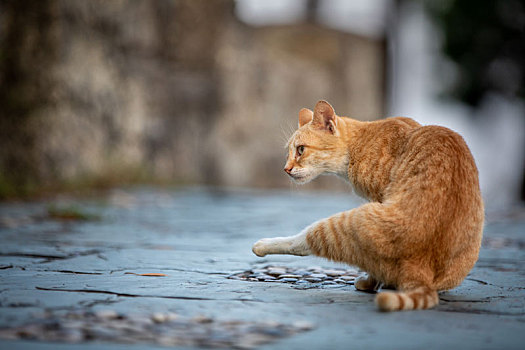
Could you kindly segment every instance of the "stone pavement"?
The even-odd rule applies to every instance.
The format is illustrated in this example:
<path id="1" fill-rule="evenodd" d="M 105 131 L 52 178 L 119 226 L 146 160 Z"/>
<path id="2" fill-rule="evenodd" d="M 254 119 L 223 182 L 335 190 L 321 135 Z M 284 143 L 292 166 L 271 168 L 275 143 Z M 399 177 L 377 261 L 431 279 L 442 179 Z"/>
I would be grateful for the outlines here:
<path id="1" fill-rule="evenodd" d="M 134 349 L 216 347 L 228 348 L 337 349 L 357 348 L 430 349 L 523 349 L 525 342 L 525 213 L 522 207 L 503 215 L 488 215 L 482 252 L 476 267 L 460 287 L 440 294 L 440 305 L 433 310 L 392 313 L 378 313 L 373 302 L 374 295 L 355 291 L 352 283 L 359 270 L 313 257 L 272 256 L 262 259 L 251 254 L 251 245 L 259 238 L 294 234 L 315 220 L 359 205 L 359 200 L 346 194 L 305 193 L 298 189 L 280 191 L 185 189 L 175 190 L 140 188 L 112 191 L 105 196 L 83 199 L 61 198 L 51 201 L 0 204 L 0 349 Z"/>

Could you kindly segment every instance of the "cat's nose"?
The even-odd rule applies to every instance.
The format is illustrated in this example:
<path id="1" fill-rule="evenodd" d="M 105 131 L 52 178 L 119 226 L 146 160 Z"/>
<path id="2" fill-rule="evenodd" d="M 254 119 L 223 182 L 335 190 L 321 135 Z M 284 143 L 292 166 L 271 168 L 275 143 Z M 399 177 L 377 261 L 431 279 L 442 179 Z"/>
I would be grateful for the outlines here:
<path id="1" fill-rule="evenodd" d="M 293 168 L 293 166 L 288 166 L 290 167 L 285 167 L 284 170 L 287 174 L 291 174 L 291 172 Z"/>

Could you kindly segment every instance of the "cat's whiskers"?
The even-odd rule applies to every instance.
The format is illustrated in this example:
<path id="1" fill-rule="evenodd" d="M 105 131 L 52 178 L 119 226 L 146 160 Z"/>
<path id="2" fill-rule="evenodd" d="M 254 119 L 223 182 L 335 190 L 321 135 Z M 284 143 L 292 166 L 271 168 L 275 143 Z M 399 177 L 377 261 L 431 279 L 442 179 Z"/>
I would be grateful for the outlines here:
<path id="1" fill-rule="evenodd" d="M 281 143 L 285 144 L 285 148 L 289 147 L 288 146 L 289 141 L 291 137 L 295 132 L 294 127 L 289 124 L 289 122 L 288 121 L 285 125 L 284 123 L 280 125 L 282 140 L 281 138 Z"/>

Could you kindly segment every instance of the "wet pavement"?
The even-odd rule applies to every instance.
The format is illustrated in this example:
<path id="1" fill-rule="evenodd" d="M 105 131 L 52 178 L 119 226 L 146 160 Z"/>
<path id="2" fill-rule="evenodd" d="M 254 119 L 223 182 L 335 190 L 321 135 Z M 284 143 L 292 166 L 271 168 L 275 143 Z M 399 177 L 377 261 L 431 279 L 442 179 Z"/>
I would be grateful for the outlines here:
<path id="1" fill-rule="evenodd" d="M 107 196 L 78 199 L 63 197 L 48 202 L 0 203 L 0 349 L 7 349 L 121 349 L 145 349 L 170 347 L 319 349 L 374 348 L 410 349 L 433 348 L 490 349 L 522 349 L 525 339 L 525 214 L 523 208 L 496 215 L 489 212 L 479 263 L 460 287 L 440 294 L 440 305 L 433 310 L 392 313 L 378 313 L 373 302 L 374 295 L 355 291 L 353 281 L 361 272 L 352 267 L 313 257 L 274 256 L 259 258 L 252 254 L 251 245 L 260 238 L 294 234 L 315 220 L 360 205 L 359 200 L 347 194 L 306 193 L 299 190 L 266 191 L 252 190 L 227 191 L 198 188 L 172 190 L 143 188 L 111 191 Z"/>

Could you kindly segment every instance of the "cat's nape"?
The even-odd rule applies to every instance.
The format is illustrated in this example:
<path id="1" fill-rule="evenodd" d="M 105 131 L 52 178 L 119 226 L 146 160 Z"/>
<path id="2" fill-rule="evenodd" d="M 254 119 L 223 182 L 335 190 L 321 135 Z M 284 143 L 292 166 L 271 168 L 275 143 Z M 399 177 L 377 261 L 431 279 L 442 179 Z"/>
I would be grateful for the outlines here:
<path id="1" fill-rule="evenodd" d="M 332 216 L 314 223 L 295 236 L 262 239 L 252 249 L 257 256 L 271 254 L 315 255 L 358 266 L 370 275 L 356 283 L 357 290 L 376 290 L 381 283 L 395 287 L 396 292 L 380 292 L 375 299 L 380 310 L 388 311 L 430 308 L 438 304 L 437 291 L 453 288 L 460 284 L 477 261 L 482 235 L 484 212 L 479 186 L 477 169 L 470 151 L 461 136 L 446 128 L 434 126 L 422 126 L 410 118 L 398 117 L 371 122 L 364 122 L 337 116 L 331 105 L 325 101 L 319 101 L 313 111 L 302 109 L 299 113 L 299 127 L 288 142 L 288 157 L 284 170 L 297 183 L 307 183 L 322 174 L 336 174 L 350 182 L 358 194 L 370 200 L 367 204 Z"/>

